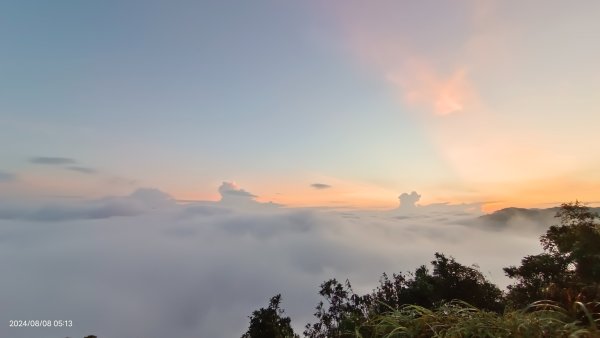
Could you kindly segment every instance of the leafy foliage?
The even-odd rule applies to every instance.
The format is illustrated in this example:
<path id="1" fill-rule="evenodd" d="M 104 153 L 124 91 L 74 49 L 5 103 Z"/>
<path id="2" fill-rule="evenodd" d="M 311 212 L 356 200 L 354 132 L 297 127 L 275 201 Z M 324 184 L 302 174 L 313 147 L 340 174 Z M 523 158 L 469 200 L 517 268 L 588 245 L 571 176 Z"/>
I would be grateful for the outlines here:
<path id="1" fill-rule="evenodd" d="M 516 279 L 516 284 L 509 286 L 508 300 L 516 307 L 521 307 L 540 299 L 549 299 L 568 304 L 578 301 L 588 302 L 600 300 L 600 224 L 596 223 L 599 216 L 580 203 L 576 202 L 562 205 L 556 217 L 561 219 L 560 225 L 554 225 L 539 239 L 545 253 L 524 257 L 519 267 L 512 266 L 504 269 L 508 277 Z"/>
<path id="2" fill-rule="evenodd" d="M 343 284 L 334 279 L 331 279 L 321 284 L 319 294 L 325 298 L 328 304 L 326 307 L 322 301 L 317 305 L 315 315 L 319 321 L 313 324 L 307 324 L 303 335 L 313 338 L 344 337 L 353 337 L 345 333 L 354 331 L 355 328 L 366 320 L 369 314 L 370 304 L 368 297 L 356 295 L 353 291 L 348 280 Z"/>
<path id="3" fill-rule="evenodd" d="M 380 285 L 370 294 L 362 296 L 357 295 L 353 292 L 349 280 L 343 284 L 334 279 L 327 281 L 321 285 L 320 295 L 324 297 L 327 302 L 327 306 L 322 302 L 318 304 L 316 313 L 317 323 L 307 325 L 304 334 L 310 338 L 345 337 L 351 332 L 355 331 L 371 318 L 382 314 L 392 309 L 398 309 L 407 304 L 411 304 L 428 308 L 432 308 L 456 299 L 472 303 L 486 310 L 499 311 L 503 310 L 502 292 L 493 284 L 486 280 L 476 266 L 471 267 L 465 266 L 442 254 L 436 252 L 435 260 L 431 262 L 433 266 L 433 274 L 425 266 L 421 266 L 412 275 L 394 274 L 391 279 L 385 273 L 380 280 Z M 363 325 L 360 330 L 364 331 L 368 328 Z"/>
<path id="4" fill-rule="evenodd" d="M 600 333 L 594 321 L 587 325 L 583 325 L 566 310 L 555 303 L 547 301 L 537 302 L 522 310 L 506 312 L 503 314 L 482 310 L 460 301 L 452 301 L 441 306 L 434 310 L 414 305 L 405 305 L 398 309 L 375 317 L 363 325 L 369 328 L 369 334 L 357 333 L 351 337 L 369 338 L 382 337 L 388 338 L 405 337 L 445 337 L 449 338 L 470 337 L 599 337 Z M 579 307 L 581 312 L 588 311 L 584 304 Z"/>
<path id="5" fill-rule="evenodd" d="M 319 294 L 324 298 L 315 309 L 316 322 L 305 326 L 304 336 L 311 338 L 475 337 L 600 337 L 600 225 L 595 221 L 600 217 L 580 202 L 562 204 L 556 217 L 560 219 L 560 225 L 552 226 L 540 239 L 544 253 L 524 257 L 519 267 L 512 266 L 504 269 L 507 275 L 517 281 L 509 287 L 507 297 L 493 284 L 487 281 L 477 266 L 465 266 L 437 252 L 430 271 L 425 264 L 409 274 L 382 275 L 379 285 L 372 293 L 360 296 L 353 291 L 349 281 L 341 282 L 331 279 L 321 284 Z M 267 338 L 294 337 L 289 317 L 282 317 L 283 311 L 279 309 L 280 294 L 271 299 L 269 307 L 253 312 L 249 330 L 242 338 L 258 337 Z M 505 305 L 506 300 L 513 309 L 506 312 Z"/>
<path id="6" fill-rule="evenodd" d="M 253 312 L 252 316 L 250 316 L 250 325 L 247 332 L 241 336 L 243 338 L 295 338 L 300 337 L 294 333 L 290 323 L 291 319 L 288 317 L 283 317 L 284 310 L 280 309 L 281 295 L 279 294 L 270 299 L 269 304 L 267 308 L 262 308 Z"/>

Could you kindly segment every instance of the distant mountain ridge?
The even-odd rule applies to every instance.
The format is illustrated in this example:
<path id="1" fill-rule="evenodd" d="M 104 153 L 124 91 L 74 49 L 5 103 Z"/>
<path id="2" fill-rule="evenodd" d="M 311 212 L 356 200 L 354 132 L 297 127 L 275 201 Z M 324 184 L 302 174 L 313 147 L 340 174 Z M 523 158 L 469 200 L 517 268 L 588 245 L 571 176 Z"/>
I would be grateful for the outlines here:
<path id="1" fill-rule="evenodd" d="M 524 230 L 531 230 L 541 233 L 553 225 L 559 224 L 560 220 L 555 217 L 560 207 L 555 207 L 543 209 L 535 208 L 530 209 L 526 208 L 509 207 L 493 212 L 493 213 L 480 216 L 474 221 L 475 225 L 489 229 L 498 231 L 507 229 Z M 600 207 L 589 209 L 592 211 L 600 214 Z"/>

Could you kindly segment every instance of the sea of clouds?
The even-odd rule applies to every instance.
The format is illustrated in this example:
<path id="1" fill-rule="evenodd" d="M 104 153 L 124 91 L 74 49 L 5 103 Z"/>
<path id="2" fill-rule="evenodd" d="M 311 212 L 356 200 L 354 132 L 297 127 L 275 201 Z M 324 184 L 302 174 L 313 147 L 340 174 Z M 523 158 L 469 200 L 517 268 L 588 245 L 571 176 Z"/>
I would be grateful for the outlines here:
<path id="1" fill-rule="evenodd" d="M 518 219 L 518 214 L 501 220 L 482 217 L 478 205 L 415 205 L 420 196 L 415 193 L 400 195 L 401 207 L 388 211 L 373 211 L 288 208 L 273 204 L 255 202 L 254 195 L 229 183 L 223 183 L 219 190 L 222 198 L 219 202 L 182 203 L 155 189 L 140 189 L 128 196 L 111 197 L 90 201 L 75 200 L 50 203 L 19 202 L 7 199 L 0 200 L 0 337 L 37 338 L 78 337 L 94 334 L 101 338 L 143 337 L 149 338 L 238 337 L 247 329 L 251 312 L 266 305 L 270 296 L 280 293 L 284 296 L 282 304 L 299 334 L 306 323 L 313 321 L 314 308 L 320 299 L 318 293 L 320 283 L 330 278 L 349 279 L 357 293 L 366 293 L 376 287 L 381 274 L 409 271 L 432 260 L 434 252 L 442 252 L 467 265 L 477 264 L 488 278 L 504 287 L 510 282 L 503 274 L 502 267 L 518 264 L 523 256 L 540 252 L 538 240 L 544 229 L 532 220 Z M 73 328 L 9 328 L 9 320 L 30 320 L 73 320 Z"/>

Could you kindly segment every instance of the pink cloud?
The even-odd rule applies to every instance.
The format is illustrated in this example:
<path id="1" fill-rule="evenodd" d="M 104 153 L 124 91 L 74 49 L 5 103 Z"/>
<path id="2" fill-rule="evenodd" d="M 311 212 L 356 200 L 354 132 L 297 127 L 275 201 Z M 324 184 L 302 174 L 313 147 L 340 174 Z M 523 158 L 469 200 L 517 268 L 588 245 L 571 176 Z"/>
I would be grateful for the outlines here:
<path id="1" fill-rule="evenodd" d="M 465 56 L 478 55 L 481 42 L 474 44 L 471 40 L 478 37 L 469 35 L 457 39 L 457 43 L 447 55 L 438 55 L 417 47 L 420 43 L 417 32 L 408 31 L 395 23 L 401 18 L 395 18 L 391 13 L 405 13 L 415 9 L 408 5 L 400 3 L 383 3 L 379 6 L 362 6 L 362 3 L 344 3 L 344 6 L 330 8 L 343 31 L 344 40 L 356 58 L 381 76 L 383 80 L 387 81 L 402 102 L 410 107 L 438 115 L 449 115 L 455 113 L 475 110 L 480 100 L 476 86 L 470 76 L 469 70 L 474 61 Z M 472 9 L 467 7 L 466 11 L 473 11 L 479 7 Z M 440 43 L 445 39 L 440 33 Z"/>
<path id="2" fill-rule="evenodd" d="M 410 105 L 430 111 L 438 115 L 447 115 L 463 111 L 474 106 L 477 100 L 476 90 L 469 80 L 466 68 L 462 67 L 458 67 L 446 75 L 437 70 L 424 60 L 413 60 L 404 64 L 399 71 L 389 71 L 386 78 L 399 92 L 403 101 Z"/>

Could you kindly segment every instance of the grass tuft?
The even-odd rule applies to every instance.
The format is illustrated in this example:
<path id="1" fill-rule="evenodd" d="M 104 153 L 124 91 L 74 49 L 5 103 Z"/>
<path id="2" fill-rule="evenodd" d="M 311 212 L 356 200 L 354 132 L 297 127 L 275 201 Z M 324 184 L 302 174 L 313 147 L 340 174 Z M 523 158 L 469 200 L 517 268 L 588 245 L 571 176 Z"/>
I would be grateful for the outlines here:
<path id="1" fill-rule="evenodd" d="M 536 337 L 572 337 L 591 338 L 600 337 L 598 326 L 600 314 L 594 313 L 589 309 L 598 309 L 598 303 L 585 304 L 581 302 L 574 303 L 572 312 L 562 307 L 558 303 L 550 301 L 538 301 L 521 310 L 509 311 L 502 314 L 481 310 L 461 301 L 451 301 L 434 310 L 414 305 L 405 305 L 397 309 L 391 309 L 387 313 L 370 318 L 367 322 L 352 333 L 354 337 L 363 338 L 438 337 L 448 338 L 471 337 L 515 337 L 519 338 Z"/>

